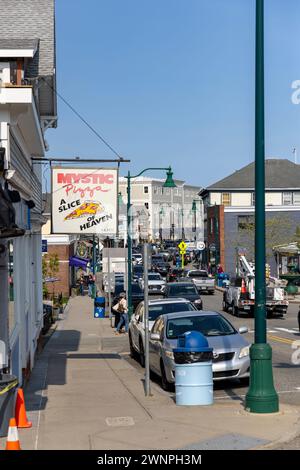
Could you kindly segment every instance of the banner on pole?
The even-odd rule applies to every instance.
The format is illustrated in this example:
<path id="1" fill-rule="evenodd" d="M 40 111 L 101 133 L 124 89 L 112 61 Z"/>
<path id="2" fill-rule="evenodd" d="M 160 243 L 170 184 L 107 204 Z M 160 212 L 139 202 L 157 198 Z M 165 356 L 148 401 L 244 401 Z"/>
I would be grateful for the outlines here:
<path id="1" fill-rule="evenodd" d="M 117 232 L 117 204 L 118 182 L 118 170 L 107 168 L 61 168 L 56 167 L 52 169 L 52 233 L 97 234 L 100 236 L 115 236 Z"/>

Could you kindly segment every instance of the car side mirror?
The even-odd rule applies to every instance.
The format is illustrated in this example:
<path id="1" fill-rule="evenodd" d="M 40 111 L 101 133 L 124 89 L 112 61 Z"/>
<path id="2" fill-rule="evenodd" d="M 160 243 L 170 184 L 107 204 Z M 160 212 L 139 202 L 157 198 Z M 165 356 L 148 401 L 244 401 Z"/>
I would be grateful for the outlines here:
<path id="1" fill-rule="evenodd" d="M 151 333 L 150 335 L 150 339 L 153 341 L 161 341 L 160 334 L 156 333 Z"/>
<path id="2" fill-rule="evenodd" d="M 243 327 L 240 327 L 238 331 L 239 331 L 240 334 L 243 334 L 248 333 L 248 328 L 245 326 L 241 326 Z"/>

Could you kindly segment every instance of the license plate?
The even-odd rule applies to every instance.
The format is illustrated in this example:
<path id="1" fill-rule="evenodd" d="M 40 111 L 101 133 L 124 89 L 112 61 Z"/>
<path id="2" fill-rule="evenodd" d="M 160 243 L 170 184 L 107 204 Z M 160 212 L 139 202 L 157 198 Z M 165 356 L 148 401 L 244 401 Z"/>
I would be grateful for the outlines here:
<path id="1" fill-rule="evenodd" d="M 249 310 L 252 308 L 249 306 L 244 306 L 244 310 Z"/>

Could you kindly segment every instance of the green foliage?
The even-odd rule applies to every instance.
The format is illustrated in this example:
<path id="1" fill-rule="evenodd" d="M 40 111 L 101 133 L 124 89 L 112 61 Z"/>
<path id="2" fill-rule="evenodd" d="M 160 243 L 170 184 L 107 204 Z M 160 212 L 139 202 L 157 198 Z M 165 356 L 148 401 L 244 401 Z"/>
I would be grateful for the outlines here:
<path id="1" fill-rule="evenodd" d="M 266 260 L 268 263 L 273 256 L 273 246 L 290 243 L 293 239 L 294 236 L 291 229 L 291 221 L 289 217 L 285 216 L 274 216 L 266 219 Z M 247 258 L 254 261 L 255 253 L 255 223 L 252 222 L 244 225 L 243 229 L 239 230 L 237 239 L 234 242 L 236 247 L 241 248 L 246 250 Z M 300 239 L 300 226 L 298 231 Z"/>

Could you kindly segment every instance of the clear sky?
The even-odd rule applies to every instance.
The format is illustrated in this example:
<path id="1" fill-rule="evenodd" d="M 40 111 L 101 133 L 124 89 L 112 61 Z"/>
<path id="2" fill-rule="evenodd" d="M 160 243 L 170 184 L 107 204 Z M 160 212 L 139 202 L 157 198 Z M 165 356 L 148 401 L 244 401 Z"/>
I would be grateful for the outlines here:
<path id="1" fill-rule="evenodd" d="M 148 166 L 172 166 L 176 177 L 201 186 L 207 186 L 254 160 L 254 100 L 255 0 L 57 0 L 56 22 L 57 32 L 57 62 L 58 90 L 108 141 L 123 156 L 131 159 L 131 164 L 122 165 L 123 173 L 129 169 L 134 173 Z M 300 107 L 291 102 L 291 83 L 300 78 L 300 0 L 265 0 L 266 111 L 266 156 L 293 159 L 292 149 L 297 146 L 300 163 Z M 49 156 L 114 156 L 78 119 L 59 99 L 59 126 L 57 130 L 50 130 L 46 135 L 50 148 Z"/>

